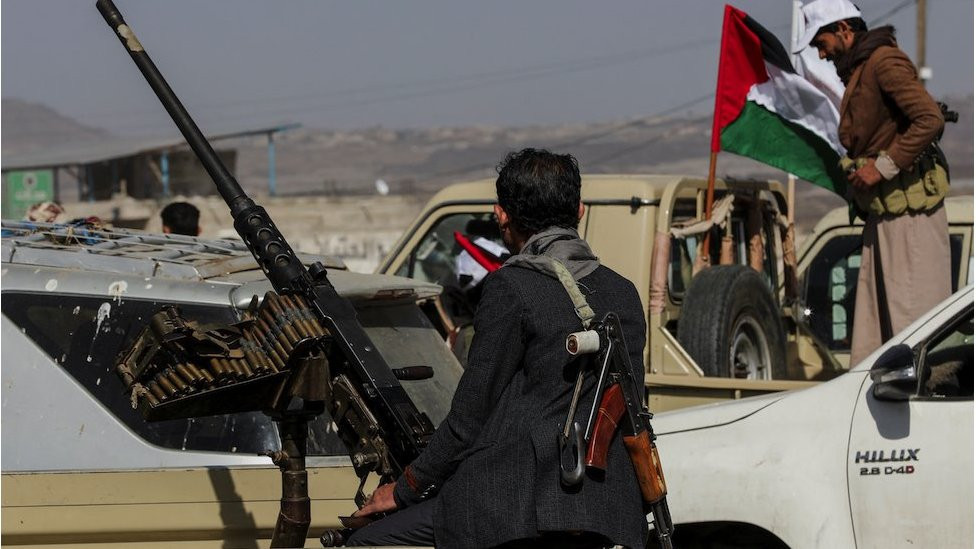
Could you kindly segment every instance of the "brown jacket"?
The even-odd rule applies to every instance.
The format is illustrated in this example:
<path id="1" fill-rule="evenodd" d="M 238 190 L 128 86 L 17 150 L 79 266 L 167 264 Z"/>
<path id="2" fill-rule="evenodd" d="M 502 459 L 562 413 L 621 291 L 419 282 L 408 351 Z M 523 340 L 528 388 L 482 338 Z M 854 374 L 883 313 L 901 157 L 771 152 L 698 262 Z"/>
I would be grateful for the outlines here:
<path id="1" fill-rule="evenodd" d="M 944 124 L 940 109 L 918 79 L 914 65 L 905 53 L 896 47 L 883 46 L 877 48 L 864 63 L 855 68 L 846 87 L 840 111 L 839 137 L 851 158 L 874 157 L 884 149 L 900 170 L 907 170 L 923 150 L 934 140 Z"/>

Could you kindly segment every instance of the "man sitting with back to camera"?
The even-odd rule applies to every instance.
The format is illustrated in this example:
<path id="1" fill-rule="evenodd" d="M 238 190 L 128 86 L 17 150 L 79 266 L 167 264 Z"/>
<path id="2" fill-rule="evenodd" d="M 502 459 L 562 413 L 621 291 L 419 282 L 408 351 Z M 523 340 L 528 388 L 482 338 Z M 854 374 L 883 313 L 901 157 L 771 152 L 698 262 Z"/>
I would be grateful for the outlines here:
<path id="1" fill-rule="evenodd" d="M 566 268 L 598 319 L 611 310 L 619 315 L 636 377 L 641 380 L 646 328 L 639 296 L 633 284 L 599 262 L 576 229 L 585 209 L 580 199 L 581 181 L 575 157 L 528 148 L 508 155 L 499 167 L 495 212 L 504 243 L 514 254 L 503 267 L 487 276 L 474 322 L 475 332 L 466 369 L 459 382 L 450 411 L 423 452 L 395 483 L 379 486 L 356 516 L 397 510 L 390 515 L 357 531 L 346 545 L 435 545 L 439 547 L 601 547 L 617 544 L 635 548 L 645 547 L 648 525 L 634 468 L 618 433 L 610 446 L 605 477 L 589 477 L 572 489 L 561 485 L 557 440 L 567 416 L 577 373 L 585 360 L 567 353 L 566 336 L 583 328 L 572 299 L 547 258 L 554 258 Z M 587 376 L 580 402 L 593 402 L 597 376 Z M 578 406 L 576 420 L 585 425 L 588 406 Z"/>

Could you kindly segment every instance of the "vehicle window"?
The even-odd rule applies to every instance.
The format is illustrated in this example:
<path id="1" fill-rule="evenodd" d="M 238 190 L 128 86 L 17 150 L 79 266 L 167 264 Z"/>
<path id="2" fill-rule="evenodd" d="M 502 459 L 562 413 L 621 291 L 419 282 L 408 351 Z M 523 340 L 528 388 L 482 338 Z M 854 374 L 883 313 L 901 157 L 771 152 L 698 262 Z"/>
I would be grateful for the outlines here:
<path id="1" fill-rule="evenodd" d="M 397 275 L 445 285 L 459 285 L 458 259 L 464 250 L 455 238 L 454 233 L 459 232 L 472 240 L 483 237 L 500 246 L 504 246 L 492 213 L 460 213 L 448 215 L 441 218 L 431 227 L 416 247 L 412 250 L 408 259 L 397 271 Z"/>
<path id="2" fill-rule="evenodd" d="M 862 237 L 858 234 L 836 235 L 827 241 L 810 264 L 805 275 L 806 289 L 805 304 L 810 313 L 808 319 L 812 331 L 833 351 L 845 352 L 850 349 L 857 281 L 861 260 Z M 958 289 L 958 277 L 954 274 L 959 272 L 963 239 L 962 234 L 950 234 L 950 243 L 953 293 Z"/>
<path id="3" fill-rule="evenodd" d="M 693 268 L 703 234 L 671 239 L 670 266 L 668 273 L 668 287 L 672 298 L 679 300 L 691 283 Z M 747 211 L 741 208 L 733 210 L 729 232 L 732 238 L 732 260 L 733 264 L 749 265 L 747 230 Z M 777 273 L 775 239 L 771 232 L 776 229 L 775 224 L 769 222 L 767 213 L 763 213 L 764 221 L 761 233 L 763 252 L 763 270 L 760 274 L 771 288 L 777 285 Z M 677 199 L 675 203 L 672 216 L 672 225 L 677 226 L 694 222 L 697 218 L 696 199 Z M 722 240 L 726 234 L 724 230 L 714 227 L 711 232 L 710 255 L 716 264 L 721 254 Z M 716 200 L 720 199 L 725 193 L 716 193 Z"/>
<path id="4" fill-rule="evenodd" d="M 950 238 L 951 270 L 952 275 L 951 286 L 952 293 L 955 293 L 959 288 L 959 280 L 958 273 L 960 273 L 962 257 L 963 238 L 963 234 L 950 234 Z"/>
<path id="5" fill-rule="evenodd" d="M 391 369 L 412 366 L 431 366 L 435 375 L 427 380 L 401 381 L 405 390 L 420 411 L 427 414 L 436 427 L 446 418 L 462 370 L 454 356 L 420 308 L 413 303 L 405 303 L 398 305 L 391 305 L 363 307 L 358 310 L 358 320 Z"/>
<path id="6" fill-rule="evenodd" d="M 445 289 L 440 299 L 446 310 L 457 326 L 471 322 L 480 297 L 481 282 L 487 273 L 462 247 L 455 237 L 457 231 L 491 256 L 503 258 L 507 256 L 493 213 L 483 212 L 450 214 L 439 219 L 430 229 L 411 252 L 405 263 L 396 271 L 397 275 L 439 284 Z"/>
<path id="7" fill-rule="evenodd" d="M 694 259 L 697 255 L 698 239 L 693 237 L 683 238 L 676 238 L 672 237 L 670 253 L 671 267 L 669 271 L 668 287 L 673 298 L 681 298 L 690 284 L 693 276 Z"/>
<path id="8" fill-rule="evenodd" d="M 2 303 L 3 314 L 16 324 L 67 373 L 125 425 L 149 443 L 169 449 L 256 453 L 279 449 L 280 444 L 275 424 L 261 412 L 252 412 L 178 420 L 146 422 L 137 411 L 132 409 L 130 401 L 114 371 L 116 356 L 161 306 L 162 302 L 127 299 L 117 301 L 94 297 L 48 294 L 41 295 L 4 292 Z M 314 455 L 345 455 L 346 450 L 331 428 L 331 421 L 323 415 L 313 423 L 309 440 L 309 454 Z M 191 304 L 179 304 L 187 318 L 197 319 L 203 324 L 227 324 L 238 320 L 232 308 Z"/>
<path id="9" fill-rule="evenodd" d="M 920 375 L 919 396 L 934 398 L 973 398 L 974 345 L 973 347 L 974 330 L 973 309 L 971 305 L 967 312 L 956 318 L 950 326 L 934 338 L 924 344 L 920 357 L 919 371 Z"/>
<path id="10" fill-rule="evenodd" d="M 770 232 L 777 229 L 776 225 L 769 220 L 767 213 L 763 213 L 764 220 L 760 235 L 763 254 L 763 270 L 759 273 L 765 282 L 772 287 L 776 286 L 777 271 L 776 261 L 777 255 L 775 248 L 776 239 Z M 747 211 L 740 214 L 734 214 L 732 218 L 733 258 L 733 263 L 744 265 L 749 265 L 749 245 L 747 233 L 747 222 L 746 217 Z"/>
<path id="11" fill-rule="evenodd" d="M 668 288 L 672 298 L 679 301 L 690 284 L 693 274 L 693 268 L 699 245 L 699 238 L 695 236 L 689 236 L 685 238 L 676 238 L 672 237 L 670 253 L 670 268 L 668 272 Z M 692 198 L 683 198 L 675 200 L 672 212 L 672 227 L 694 222 L 697 218 L 697 200 Z"/>
<path id="12" fill-rule="evenodd" d="M 862 240 L 860 235 L 841 235 L 830 239 L 824 246 L 809 266 L 806 276 L 806 306 L 809 311 L 808 319 L 812 331 L 833 351 L 850 349 L 850 338 L 852 331 L 856 284 L 861 260 L 861 250 Z"/>

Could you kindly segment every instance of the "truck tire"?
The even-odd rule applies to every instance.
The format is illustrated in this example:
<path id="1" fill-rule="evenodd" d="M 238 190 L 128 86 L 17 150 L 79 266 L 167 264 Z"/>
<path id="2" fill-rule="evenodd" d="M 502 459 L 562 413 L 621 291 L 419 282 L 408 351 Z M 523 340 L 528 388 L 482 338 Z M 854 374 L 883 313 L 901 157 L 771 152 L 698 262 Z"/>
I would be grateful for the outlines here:
<path id="1" fill-rule="evenodd" d="M 706 376 L 748 379 L 787 379 L 786 346 L 785 331 L 773 296 L 767 285 L 753 269 L 739 265 L 724 265 L 707 268 L 694 277 L 684 297 L 677 332 L 678 341 L 702 369 Z"/>

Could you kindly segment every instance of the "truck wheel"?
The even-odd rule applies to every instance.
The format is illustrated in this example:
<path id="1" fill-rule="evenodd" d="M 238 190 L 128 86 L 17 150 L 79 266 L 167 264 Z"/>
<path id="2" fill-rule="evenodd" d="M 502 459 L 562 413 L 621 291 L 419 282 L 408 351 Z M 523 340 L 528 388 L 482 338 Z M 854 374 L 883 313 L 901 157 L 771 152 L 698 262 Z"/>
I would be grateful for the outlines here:
<path id="1" fill-rule="evenodd" d="M 724 265 L 707 268 L 695 276 L 684 296 L 677 334 L 680 344 L 698 364 L 707 376 L 746 379 L 785 379 L 787 375 L 785 332 L 771 291 L 759 275 L 749 267 L 738 265 Z"/>

